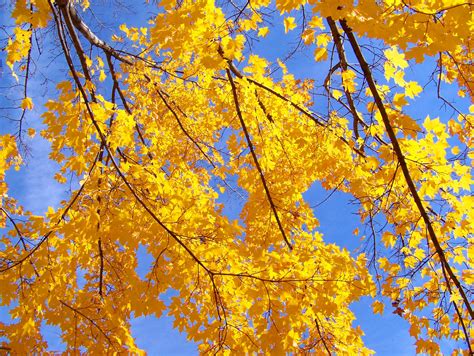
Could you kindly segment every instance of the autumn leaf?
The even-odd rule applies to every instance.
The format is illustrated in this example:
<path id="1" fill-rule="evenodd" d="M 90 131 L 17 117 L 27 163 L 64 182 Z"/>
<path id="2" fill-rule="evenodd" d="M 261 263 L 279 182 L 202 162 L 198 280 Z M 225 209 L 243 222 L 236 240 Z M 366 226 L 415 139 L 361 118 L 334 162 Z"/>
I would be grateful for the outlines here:
<path id="1" fill-rule="evenodd" d="M 296 28 L 297 25 L 295 21 L 294 17 L 287 17 L 284 19 L 284 23 L 285 33 L 287 33 L 295 28 Z"/>
<path id="2" fill-rule="evenodd" d="M 32 128 L 28 128 L 28 136 L 32 138 L 36 135 L 36 130 Z"/>
<path id="3" fill-rule="evenodd" d="M 408 63 L 405 59 L 405 58 L 404 54 L 399 52 L 396 46 L 392 46 L 391 48 L 384 51 L 384 54 L 386 58 L 393 66 L 404 69 L 408 67 Z"/>
<path id="4" fill-rule="evenodd" d="M 382 316 L 384 309 L 384 304 L 382 302 L 375 300 L 372 305 L 372 309 L 374 313 L 375 314 L 381 314 Z"/>
<path id="5" fill-rule="evenodd" d="M 269 31 L 268 27 L 262 27 L 258 29 L 258 36 L 261 37 L 266 37 L 269 32 Z"/>
<path id="6" fill-rule="evenodd" d="M 341 73 L 343 85 L 346 90 L 352 93 L 356 90 L 357 85 L 355 81 L 356 77 L 356 73 L 354 71 L 350 70 L 346 70 Z"/>
<path id="7" fill-rule="evenodd" d="M 21 107 L 24 110 L 32 110 L 34 106 L 33 103 L 32 99 L 28 97 L 26 97 L 22 100 Z"/>
<path id="8" fill-rule="evenodd" d="M 405 90 L 405 95 L 413 99 L 419 94 L 422 92 L 422 89 L 417 82 L 413 81 L 409 81 L 411 82 L 406 83 Z"/>
<path id="9" fill-rule="evenodd" d="M 316 61 L 321 61 L 327 59 L 327 49 L 323 47 L 324 48 L 318 48 L 315 50 L 314 57 Z"/>

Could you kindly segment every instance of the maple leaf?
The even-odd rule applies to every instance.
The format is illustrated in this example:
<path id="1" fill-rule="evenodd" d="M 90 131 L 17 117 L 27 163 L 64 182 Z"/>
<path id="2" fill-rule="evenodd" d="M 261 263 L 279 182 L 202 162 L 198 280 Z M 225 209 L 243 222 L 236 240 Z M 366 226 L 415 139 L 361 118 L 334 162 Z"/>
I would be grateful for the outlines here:
<path id="1" fill-rule="evenodd" d="M 268 27 L 262 27 L 260 28 L 259 28 L 258 32 L 258 36 L 261 37 L 266 37 L 268 35 L 269 31 Z"/>
<path id="2" fill-rule="evenodd" d="M 405 88 L 405 95 L 413 99 L 413 98 L 422 92 L 422 88 L 418 83 L 414 81 L 409 81 L 411 82 L 406 83 Z"/>
<path id="3" fill-rule="evenodd" d="M 297 24 L 296 25 L 294 17 L 287 17 L 284 19 L 284 23 L 285 33 L 287 33 L 295 28 L 296 28 Z"/>
<path id="4" fill-rule="evenodd" d="M 406 68 L 408 67 L 408 63 L 405 59 L 405 57 L 403 53 L 398 52 L 398 50 L 396 46 L 392 46 L 391 48 L 384 51 L 385 57 L 386 57 L 388 61 L 390 61 L 393 66 L 400 68 Z"/>
<path id="5" fill-rule="evenodd" d="M 27 97 L 23 99 L 21 104 L 21 108 L 25 110 L 32 110 L 34 105 L 33 104 L 32 99 L 28 97 Z"/>

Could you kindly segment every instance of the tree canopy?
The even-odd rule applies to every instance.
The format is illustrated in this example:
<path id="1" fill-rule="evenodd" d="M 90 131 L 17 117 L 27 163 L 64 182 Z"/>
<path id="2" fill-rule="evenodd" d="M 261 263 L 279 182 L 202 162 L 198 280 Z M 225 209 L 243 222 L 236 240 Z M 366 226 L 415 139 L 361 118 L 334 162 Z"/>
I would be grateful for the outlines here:
<path id="1" fill-rule="evenodd" d="M 167 313 L 203 353 L 267 353 L 370 354 L 349 306 L 364 296 L 373 297 L 373 313 L 393 312 L 408 321 L 417 353 L 440 354 L 442 341 L 455 345 L 453 354 L 472 354 L 473 328 L 473 248 L 474 199 L 471 194 L 474 69 L 473 62 L 474 4 L 461 0 L 247 0 L 190 0 L 96 4 L 87 0 L 15 0 L 10 3 L 12 26 L 3 25 L 6 64 L 18 84 L 20 96 L 13 104 L 19 108 L 8 116 L 18 124 L 0 136 L 0 224 L 4 229 L 0 245 L 0 303 L 10 308 L 11 320 L 0 322 L 0 349 L 20 354 L 45 352 L 49 347 L 41 331 L 42 322 L 59 327 L 68 353 L 140 352 L 130 332 L 130 318 Z M 57 162 L 56 181 L 72 186 L 68 199 L 37 216 L 9 195 L 5 177 L 13 167 L 20 170 L 27 160 L 27 136 L 36 134 L 27 124 L 32 120 L 43 120 L 42 137 L 51 143 L 49 159 Z M 318 218 L 304 193 L 317 181 L 328 191 L 348 192 L 356 204 L 362 228 L 346 238 L 362 240 L 358 254 L 326 241 L 318 229 Z M 133 23 L 94 17 L 94 6 L 134 6 L 139 14 Z M 28 82 L 41 71 L 52 73 L 55 82 L 44 103 L 37 103 Z M 298 56 L 305 57 L 308 76 L 293 73 L 287 61 Z M 142 247 L 153 260 L 145 277 L 136 273 Z M 283 46 L 288 56 L 276 59 L 271 56 L 272 46 Z M 233 201 L 241 205 L 237 219 L 228 214 Z M 163 294 L 175 291 L 170 303 L 164 303 Z M 40 59 L 54 54 L 54 62 Z"/>

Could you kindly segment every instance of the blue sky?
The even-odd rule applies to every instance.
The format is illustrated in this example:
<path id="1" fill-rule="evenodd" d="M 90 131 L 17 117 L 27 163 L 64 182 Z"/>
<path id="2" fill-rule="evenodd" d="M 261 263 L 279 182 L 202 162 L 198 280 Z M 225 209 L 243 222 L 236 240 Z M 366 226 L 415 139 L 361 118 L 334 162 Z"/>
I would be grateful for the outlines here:
<path id="1" fill-rule="evenodd" d="M 36 214 L 44 213 L 49 206 L 58 207 L 61 200 L 67 198 L 69 186 L 58 184 L 53 178 L 57 165 L 48 160 L 49 144 L 38 135 L 34 139 L 26 139 L 30 150 L 25 165 L 20 172 L 10 171 L 6 177 L 10 187 L 10 195 L 15 197 L 29 210 Z M 414 340 L 408 335 L 408 323 L 398 316 L 391 313 L 391 308 L 388 303 L 384 316 L 373 315 L 371 311 L 371 298 L 365 298 L 359 302 L 354 304 L 352 309 L 357 317 L 355 324 L 361 326 L 365 333 L 364 339 L 367 346 L 381 355 L 410 355 L 415 353 Z M 325 235 L 325 240 L 347 248 L 355 257 L 362 242 L 351 233 L 357 227 L 361 228 L 357 214 L 357 207 L 347 194 L 337 192 L 315 209 L 315 214 L 320 221 L 320 231 Z M 132 320 L 132 331 L 139 346 L 151 354 L 182 355 L 190 355 L 197 354 L 196 345 L 187 341 L 185 335 L 172 328 L 172 318 L 164 316 L 158 320 L 154 317 L 143 317 Z M 298 77 L 320 78 L 321 68 L 312 58 L 312 50 L 298 54 L 298 59 L 291 60 L 287 63 L 290 71 Z M 269 40 L 265 46 L 257 46 L 257 52 L 271 59 L 282 58 L 288 49 L 288 44 L 281 43 L 284 26 L 276 21 L 277 25 L 271 29 Z M 40 130 L 42 126 L 40 117 L 41 105 L 44 100 L 44 82 L 42 76 L 38 75 L 35 80 L 30 82 L 29 91 L 35 103 L 35 109 L 28 116 L 27 126 Z M 112 11 L 108 21 L 133 25 L 147 18 L 150 14 L 120 13 Z M 305 198 L 313 205 L 324 200 L 328 193 L 316 183 L 306 194 Z M 5 96 L 11 97 L 17 95 L 14 88 L 11 93 L 4 89 L 5 84 L 13 84 L 14 80 L 8 76 L 8 69 L 4 68 L 0 100 L 0 107 L 8 104 Z M 63 346 L 59 338 L 58 330 L 47 326 L 45 330 L 51 350 L 61 350 Z M 413 110 L 413 114 L 423 120 L 427 113 L 435 117 L 439 109 L 429 104 L 429 98 L 427 104 Z M 0 133 L 10 132 L 15 127 L 1 116 L 0 121 Z M 141 273 L 146 273 L 149 257 L 142 251 L 142 260 L 139 267 Z M 0 308 L 0 321 L 5 321 L 9 319 L 5 308 Z M 101 7 L 95 12 L 99 19 L 110 9 Z M 47 65 L 51 59 L 44 55 L 38 65 Z M 51 65 L 49 73 L 42 73 L 53 78 L 55 66 Z M 0 15 L 1 23 L 8 23 L 4 12 Z M 425 68 L 428 73 L 431 66 L 426 64 Z M 4 52 L 0 57 L 5 64 Z"/>

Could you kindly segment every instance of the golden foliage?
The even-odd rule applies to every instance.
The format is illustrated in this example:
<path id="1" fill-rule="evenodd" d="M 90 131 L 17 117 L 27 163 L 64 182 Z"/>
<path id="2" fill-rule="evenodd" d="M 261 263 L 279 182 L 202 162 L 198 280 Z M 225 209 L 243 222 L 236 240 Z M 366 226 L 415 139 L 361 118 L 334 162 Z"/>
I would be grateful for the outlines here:
<path id="1" fill-rule="evenodd" d="M 32 34 L 47 27 L 68 69 L 57 86 L 58 94 L 40 108 L 45 127 L 41 135 L 52 144 L 50 158 L 61 166 L 55 177 L 61 184 L 70 176 L 79 177 L 80 185 L 63 204 L 38 217 L 26 211 L 7 195 L 5 171 L 21 163 L 13 135 L 0 136 L 0 194 L 2 199 L 0 223 L 11 230 L 2 235 L 0 254 L 0 301 L 11 308 L 11 322 L 0 323 L 1 347 L 19 354 L 44 352 L 49 348 L 39 328 L 43 322 L 58 326 L 68 351 L 76 352 L 82 347 L 90 353 L 121 352 L 140 353 L 130 333 L 130 318 L 145 315 L 160 315 L 165 311 L 175 319 L 175 326 L 198 344 L 201 352 L 282 354 L 286 352 L 369 354 L 349 306 L 363 296 L 382 296 L 391 300 L 394 312 L 408 321 L 419 353 L 440 354 L 440 339 L 454 340 L 469 355 L 473 317 L 472 309 L 474 200 L 470 194 L 474 105 L 447 120 L 410 115 L 423 91 L 424 77 L 407 78 L 418 64 L 434 57 L 439 97 L 441 83 L 460 86 L 460 96 L 473 101 L 472 35 L 474 28 L 470 4 L 452 1 L 275 1 L 256 1 L 231 15 L 212 0 L 159 1 L 157 15 L 140 29 L 121 24 L 109 44 L 100 39 L 85 24 L 76 9 L 88 10 L 90 1 L 17 0 L 11 15 L 17 24 L 7 45 L 7 62 L 13 73 L 28 74 Z M 318 228 L 318 219 L 303 195 L 315 183 L 351 194 L 360 203 L 360 218 L 373 231 L 364 238 L 379 247 L 354 257 L 347 250 L 325 242 Z M 282 14 L 272 19 L 280 24 L 279 36 L 298 36 L 327 70 L 318 83 L 296 79 L 281 60 L 277 62 L 281 75 L 272 75 L 272 61 L 251 52 L 253 39 L 271 40 L 273 29 L 261 15 L 276 10 Z M 223 199 L 240 199 L 243 206 L 238 220 L 225 213 Z M 137 272 L 140 247 L 154 258 L 144 279 Z M 375 64 L 366 62 L 370 52 L 358 43 L 375 39 Z M 178 293 L 167 306 L 161 298 L 169 289 Z M 315 99 L 330 104 L 326 112 L 317 113 Z M 33 100 L 25 95 L 20 108 L 33 110 Z M 384 302 L 375 299 L 372 312 L 384 313 Z M 94 56 L 88 56 L 81 43 L 94 48 Z M 379 232 L 372 229 L 377 220 L 384 226 Z M 313 91 L 326 96 L 323 100 L 312 96 Z"/>

